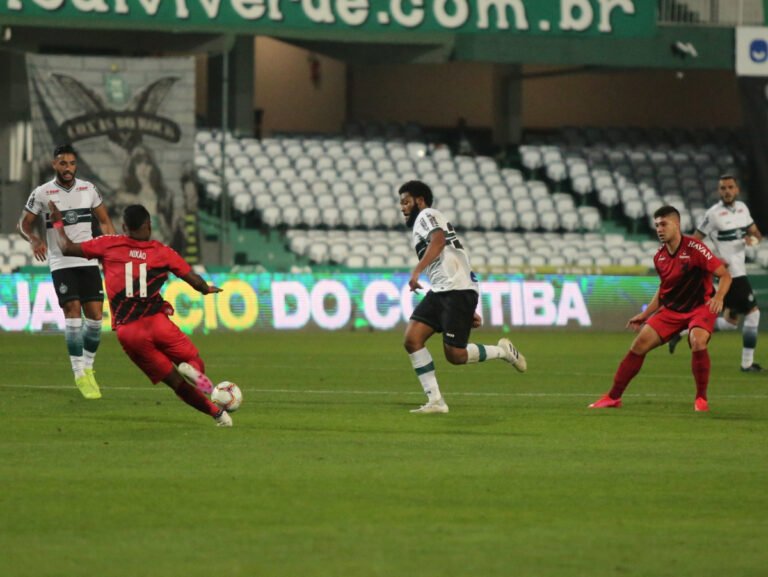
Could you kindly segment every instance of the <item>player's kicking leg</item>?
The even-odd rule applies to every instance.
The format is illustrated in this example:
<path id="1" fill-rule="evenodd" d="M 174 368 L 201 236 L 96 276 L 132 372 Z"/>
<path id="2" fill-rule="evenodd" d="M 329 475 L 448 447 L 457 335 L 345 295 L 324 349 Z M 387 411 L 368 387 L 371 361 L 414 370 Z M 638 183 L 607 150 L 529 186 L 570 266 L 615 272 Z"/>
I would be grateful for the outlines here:
<path id="1" fill-rule="evenodd" d="M 177 367 L 178 371 L 184 379 L 187 382 L 206 394 L 211 394 L 213 387 L 213 382 L 204 373 L 201 359 L 199 357 L 192 359 L 188 362 L 182 362 Z"/>
<path id="2" fill-rule="evenodd" d="M 189 384 L 176 368 L 172 368 L 171 372 L 161 380 L 167 385 L 173 389 L 177 396 L 187 404 L 199 411 L 212 417 L 216 422 L 217 426 L 222 427 L 233 427 L 232 417 L 224 410 L 208 399 L 200 390 Z"/>
<path id="3" fill-rule="evenodd" d="M 507 362 L 519 372 L 525 372 L 527 369 L 527 362 L 525 356 L 514 346 L 510 340 L 506 338 L 501 338 L 496 345 L 486 345 L 469 343 L 466 348 L 467 357 L 465 362 L 468 364 L 488 361 L 498 359 Z"/>

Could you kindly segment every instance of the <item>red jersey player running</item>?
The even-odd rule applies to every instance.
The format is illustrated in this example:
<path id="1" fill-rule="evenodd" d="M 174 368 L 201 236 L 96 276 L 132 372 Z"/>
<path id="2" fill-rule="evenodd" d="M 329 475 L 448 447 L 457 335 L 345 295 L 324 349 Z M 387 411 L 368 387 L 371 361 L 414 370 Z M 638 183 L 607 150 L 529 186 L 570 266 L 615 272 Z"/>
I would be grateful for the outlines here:
<path id="1" fill-rule="evenodd" d="M 723 307 L 723 300 L 731 284 L 731 276 L 719 259 L 698 239 L 681 234 L 679 213 L 673 206 L 662 206 L 653 215 L 657 235 L 662 244 L 654 258 L 654 264 L 661 281 L 659 288 L 646 309 L 629 320 L 627 326 L 640 331 L 618 368 L 611 390 L 589 408 L 619 408 L 622 404 L 621 397 L 631 380 L 640 370 L 647 353 L 664 343 L 684 329 L 689 329 L 689 343 L 692 350 L 692 371 L 696 385 L 695 411 L 708 411 L 707 392 L 710 370 L 710 360 L 707 348 L 718 315 Z M 717 292 L 713 295 L 713 274 L 720 278 Z"/>
<path id="2" fill-rule="evenodd" d="M 105 282 L 111 311 L 112 325 L 125 352 L 155 385 L 159 380 L 170 386 L 184 402 L 215 419 L 218 426 L 232 427 L 232 420 L 228 413 L 211 402 L 202 392 L 211 392 L 212 383 L 204 373 L 204 364 L 196 347 L 168 317 L 174 310 L 161 296 L 159 291 L 172 272 L 202 294 L 221 292 L 220 288 L 210 285 L 191 269 L 190 265 L 171 248 L 156 240 L 150 240 L 151 232 L 150 214 L 143 205 L 133 205 L 126 207 L 123 213 L 123 235 L 107 235 L 80 243 L 73 243 L 66 235 L 61 213 L 53 202 L 49 202 L 50 217 L 57 234 L 57 242 L 63 254 L 88 258 L 97 258 L 103 263 Z"/>

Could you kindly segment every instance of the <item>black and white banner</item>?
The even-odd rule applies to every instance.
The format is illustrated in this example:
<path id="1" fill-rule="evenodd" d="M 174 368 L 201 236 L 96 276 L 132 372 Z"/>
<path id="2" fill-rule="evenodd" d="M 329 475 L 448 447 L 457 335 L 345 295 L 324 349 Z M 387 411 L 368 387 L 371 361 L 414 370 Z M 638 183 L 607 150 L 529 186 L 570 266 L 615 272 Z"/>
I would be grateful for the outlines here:
<path id="1" fill-rule="evenodd" d="M 78 177 L 92 181 L 99 189 L 118 229 L 121 211 L 127 205 L 137 203 L 145 205 L 153 216 L 153 237 L 168 243 L 194 262 L 198 252 L 196 234 L 190 234 L 190 217 L 196 215 L 197 195 L 191 178 L 194 150 L 194 60 L 190 58 L 124 58 L 28 55 L 27 64 L 34 135 L 34 155 L 45 178 L 52 174 L 50 167 L 53 149 L 59 143 L 73 143 L 79 155 Z"/>

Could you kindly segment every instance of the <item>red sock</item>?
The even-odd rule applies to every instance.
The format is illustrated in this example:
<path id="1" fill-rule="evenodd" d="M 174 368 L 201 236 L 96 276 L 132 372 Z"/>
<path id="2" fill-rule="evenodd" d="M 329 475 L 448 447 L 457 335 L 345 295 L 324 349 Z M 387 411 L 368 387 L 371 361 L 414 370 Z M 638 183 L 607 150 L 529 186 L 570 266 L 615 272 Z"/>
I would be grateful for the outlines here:
<path id="1" fill-rule="evenodd" d="M 613 385 L 608 394 L 613 399 L 619 399 L 624 392 L 632 378 L 639 372 L 643 364 L 645 356 L 636 354 L 631 351 L 629 351 L 620 364 L 615 374 Z"/>
<path id="2" fill-rule="evenodd" d="M 185 382 L 182 382 L 175 391 L 178 397 L 186 403 L 199 411 L 209 415 L 215 418 L 222 410 L 207 398 L 202 392 Z"/>
<path id="3" fill-rule="evenodd" d="M 707 390 L 710 372 L 711 364 L 710 358 L 708 354 L 708 349 L 692 352 L 692 371 L 696 384 L 697 392 L 695 396 L 707 399 Z"/>

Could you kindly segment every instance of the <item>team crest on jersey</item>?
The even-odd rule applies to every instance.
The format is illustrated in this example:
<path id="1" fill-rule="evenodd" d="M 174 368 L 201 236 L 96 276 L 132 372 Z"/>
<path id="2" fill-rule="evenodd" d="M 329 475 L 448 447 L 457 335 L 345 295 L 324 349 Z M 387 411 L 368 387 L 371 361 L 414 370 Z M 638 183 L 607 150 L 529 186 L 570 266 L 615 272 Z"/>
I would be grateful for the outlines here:
<path id="1" fill-rule="evenodd" d="M 76 211 L 72 210 L 70 211 L 65 211 L 63 214 L 63 220 L 68 224 L 76 224 L 78 220 L 78 216 Z"/>
<path id="2" fill-rule="evenodd" d="M 62 283 L 59 287 L 59 292 L 63 295 L 67 293 L 68 291 L 68 287 L 67 285 Z"/>

